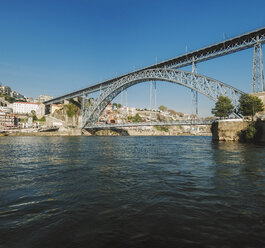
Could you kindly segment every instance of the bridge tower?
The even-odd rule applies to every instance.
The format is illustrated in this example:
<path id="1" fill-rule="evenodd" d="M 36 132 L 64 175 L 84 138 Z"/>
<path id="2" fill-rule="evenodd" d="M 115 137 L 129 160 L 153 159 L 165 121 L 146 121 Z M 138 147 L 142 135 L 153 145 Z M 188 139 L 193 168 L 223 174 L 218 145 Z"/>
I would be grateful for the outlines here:
<path id="1" fill-rule="evenodd" d="M 252 93 L 265 91 L 264 78 L 263 62 L 262 51 L 262 45 L 259 39 L 259 37 L 258 35 L 256 39 L 256 43 L 254 46 L 253 63 L 252 78 L 252 82 L 251 89 Z"/>
<path id="2" fill-rule="evenodd" d="M 192 110 L 196 112 L 195 113 L 198 117 L 198 92 L 194 90 L 191 90 L 192 96 Z M 193 56 L 192 67 L 192 73 L 197 73 L 197 65 Z"/>

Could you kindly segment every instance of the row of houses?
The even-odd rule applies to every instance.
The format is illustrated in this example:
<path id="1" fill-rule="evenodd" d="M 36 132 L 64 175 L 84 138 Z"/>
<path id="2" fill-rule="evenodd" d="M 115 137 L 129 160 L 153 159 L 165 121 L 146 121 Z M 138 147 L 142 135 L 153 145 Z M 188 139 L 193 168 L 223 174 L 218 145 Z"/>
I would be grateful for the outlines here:
<path id="1" fill-rule="evenodd" d="M 133 108 L 124 106 L 120 108 L 117 107 L 109 103 L 103 112 L 99 119 L 100 122 L 111 123 L 122 123 L 128 116 L 132 116 L 136 114 L 136 108 Z"/>
<path id="2" fill-rule="evenodd" d="M 16 116 L 12 113 L 6 113 L 1 110 L 0 111 L 0 127 L 3 128 L 9 127 L 13 127 L 18 125 L 18 120 L 17 116 Z"/>
<path id="3" fill-rule="evenodd" d="M 7 105 L 9 106 L 0 106 L 0 129 L 4 128 L 17 127 L 19 124 L 19 117 L 25 115 L 32 114 L 32 111 L 35 111 L 37 117 L 40 118 L 45 115 L 45 105 L 40 103 L 19 102 L 15 102 L 12 104 Z"/>

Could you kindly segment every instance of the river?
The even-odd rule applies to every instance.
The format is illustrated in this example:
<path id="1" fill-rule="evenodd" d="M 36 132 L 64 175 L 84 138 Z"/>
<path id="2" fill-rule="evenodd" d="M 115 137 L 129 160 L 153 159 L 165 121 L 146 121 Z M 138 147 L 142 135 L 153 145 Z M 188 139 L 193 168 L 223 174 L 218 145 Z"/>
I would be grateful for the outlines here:
<path id="1" fill-rule="evenodd" d="M 265 147 L 251 144 L 229 143 L 212 143 L 211 137 L 0 137 L 0 247 L 50 247 L 194 247 L 265 247 Z"/>

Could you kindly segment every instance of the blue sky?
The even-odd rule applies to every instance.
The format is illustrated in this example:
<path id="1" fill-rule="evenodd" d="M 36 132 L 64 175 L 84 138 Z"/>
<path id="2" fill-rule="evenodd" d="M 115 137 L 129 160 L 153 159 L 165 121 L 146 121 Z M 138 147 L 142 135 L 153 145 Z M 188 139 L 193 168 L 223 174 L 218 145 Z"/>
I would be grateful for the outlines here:
<path id="1" fill-rule="evenodd" d="M 0 0 L 0 82 L 23 94 L 36 98 L 41 94 L 56 96 L 67 93 L 127 72 L 155 63 L 157 57 L 158 62 L 185 53 L 187 49 L 191 51 L 223 40 L 223 37 L 230 38 L 265 26 L 265 0 L 244 1 L 226 1 L 201 0 L 181 1 L 165 0 L 161 1 L 153 0 L 99 0 L 95 1 L 83 0 Z M 241 52 L 198 64 L 198 73 L 212 77 L 249 93 L 250 91 L 253 49 Z M 192 113 L 190 89 L 168 83 L 158 83 L 157 90 L 157 106 L 162 104 L 172 109 L 187 113 Z M 128 106 L 149 107 L 149 83 L 144 83 L 128 89 Z M 199 96 L 199 114 L 203 116 L 210 115 L 210 110 L 215 104 L 203 96 Z M 192 68 L 183 68 L 188 71 Z"/>

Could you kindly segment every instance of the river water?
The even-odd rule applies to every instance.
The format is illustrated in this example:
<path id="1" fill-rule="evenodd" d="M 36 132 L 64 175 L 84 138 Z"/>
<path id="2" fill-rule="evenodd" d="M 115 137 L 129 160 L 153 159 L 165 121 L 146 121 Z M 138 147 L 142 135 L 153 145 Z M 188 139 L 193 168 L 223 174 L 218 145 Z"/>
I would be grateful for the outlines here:
<path id="1" fill-rule="evenodd" d="M 251 144 L 225 143 L 212 143 L 211 137 L 0 137 L 0 247 L 136 247 L 265 247 L 265 147 Z"/>

